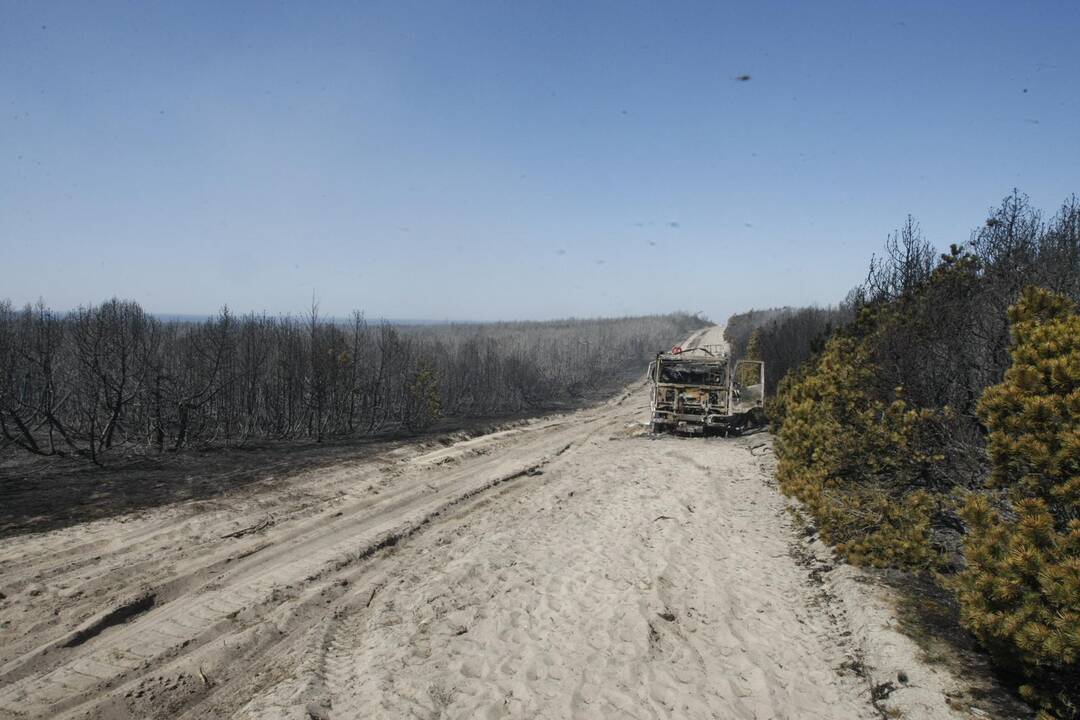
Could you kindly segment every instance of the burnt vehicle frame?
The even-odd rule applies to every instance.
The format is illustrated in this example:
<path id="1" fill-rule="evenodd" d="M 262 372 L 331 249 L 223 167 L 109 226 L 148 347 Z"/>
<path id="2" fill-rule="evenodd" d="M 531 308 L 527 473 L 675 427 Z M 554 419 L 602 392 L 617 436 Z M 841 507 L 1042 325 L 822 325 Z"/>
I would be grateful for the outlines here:
<path id="1" fill-rule="evenodd" d="M 652 384 L 650 429 L 655 433 L 670 433 L 690 435 L 730 435 L 764 423 L 765 362 L 743 358 L 733 363 L 721 346 L 699 346 L 684 350 L 679 347 L 658 354 L 650 364 L 648 374 Z"/>

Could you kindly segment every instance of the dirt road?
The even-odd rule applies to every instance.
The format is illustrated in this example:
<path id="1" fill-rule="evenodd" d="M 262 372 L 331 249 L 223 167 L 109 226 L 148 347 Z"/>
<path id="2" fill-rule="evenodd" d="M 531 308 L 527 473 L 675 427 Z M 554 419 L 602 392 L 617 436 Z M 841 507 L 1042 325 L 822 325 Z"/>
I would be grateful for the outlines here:
<path id="1" fill-rule="evenodd" d="M 767 472 L 768 435 L 708 440 L 649 436 L 647 387 L 642 382 L 607 404 L 453 444 L 397 448 L 373 461 L 348 464 L 256 486 L 217 500 L 184 504 L 4 542 L 0 557 L 0 717 L 203 718 L 535 717 L 540 718 L 876 718 L 866 673 L 850 672 L 862 629 L 820 579 Z M 921 668 L 905 655 L 907 675 L 920 678 Z"/>

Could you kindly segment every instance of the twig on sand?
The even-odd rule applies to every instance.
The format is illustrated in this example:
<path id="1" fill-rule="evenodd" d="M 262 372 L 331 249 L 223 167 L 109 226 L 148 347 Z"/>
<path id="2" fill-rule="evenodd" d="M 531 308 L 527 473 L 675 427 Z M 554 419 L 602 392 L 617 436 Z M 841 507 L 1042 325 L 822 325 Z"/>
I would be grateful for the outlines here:
<path id="1" fill-rule="evenodd" d="M 377 592 L 381 587 L 381 584 L 375 586 L 372 590 L 368 600 L 365 606 L 366 608 L 370 607 L 375 596 Z"/>
<path id="2" fill-rule="evenodd" d="M 268 513 L 262 521 L 256 524 L 221 536 L 222 539 L 237 538 L 250 534 L 258 532 L 269 526 L 273 521 L 272 515 Z"/>
<path id="3" fill-rule="evenodd" d="M 201 664 L 198 668 L 198 673 L 203 685 L 208 688 L 212 685 L 208 677 L 203 670 Z"/>
<path id="4" fill-rule="evenodd" d="M 654 522 L 657 521 L 666 519 L 669 520 L 674 520 L 674 518 L 670 516 L 665 515 L 661 515 L 654 518 Z"/>

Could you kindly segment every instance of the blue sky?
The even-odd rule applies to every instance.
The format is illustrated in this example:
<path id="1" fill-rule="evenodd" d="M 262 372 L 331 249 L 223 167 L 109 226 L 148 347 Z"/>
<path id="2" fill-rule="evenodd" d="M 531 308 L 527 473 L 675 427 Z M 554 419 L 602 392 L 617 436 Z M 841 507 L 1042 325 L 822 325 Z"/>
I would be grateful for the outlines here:
<path id="1" fill-rule="evenodd" d="M 1080 2 L 1010 2 L 653 2 L 61 3 L 0 1 L 0 297 L 66 308 L 118 295 L 159 313 L 204 313 L 226 304 L 236 310 L 301 311 L 316 293 L 326 313 L 438 319 L 506 319 L 639 313 L 680 308 L 718 318 L 754 306 L 835 302 L 863 278 L 870 255 L 910 212 L 938 247 L 965 240 L 989 209 L 1016 186 L 1048 211 L 1080 188 Z"/>

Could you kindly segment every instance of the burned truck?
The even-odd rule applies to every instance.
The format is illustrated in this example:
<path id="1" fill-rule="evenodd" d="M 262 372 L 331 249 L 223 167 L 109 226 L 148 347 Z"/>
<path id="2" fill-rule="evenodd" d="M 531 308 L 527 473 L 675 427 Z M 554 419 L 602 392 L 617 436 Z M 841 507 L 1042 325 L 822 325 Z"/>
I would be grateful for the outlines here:
<path id="1" fill-rule="evenodd" d="M 721 346 L 700 346 L 684 350 L 678 346 L 667 352 L 658 354 L 649 367 L 649 375 L 652 385 L 651 428 L 654 433 L 669 432 L 679 434 L 708 435 L 730 435 L 764 423 L 764 363 L 756 360 L 740 360 L 733 365 Z"/>

